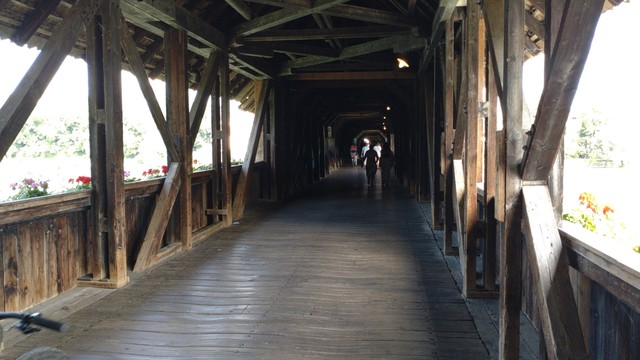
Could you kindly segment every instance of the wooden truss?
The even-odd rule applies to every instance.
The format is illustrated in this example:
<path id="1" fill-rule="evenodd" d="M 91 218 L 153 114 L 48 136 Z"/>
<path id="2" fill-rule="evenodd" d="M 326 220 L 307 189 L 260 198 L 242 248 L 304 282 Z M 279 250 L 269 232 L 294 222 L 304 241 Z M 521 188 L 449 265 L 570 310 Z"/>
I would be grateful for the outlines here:
<path id="1" fill-rule="evenodd" d="M 201 22 L 184 20 L 192 18 L 176 10 L 172 19 L 152 5 L 129 1 L 90 1 L 77 2 L 64 18 L 18 86 L 3 106 L 0 114 L 0 159 L 4 156 L 65 58 L 70 52 L 80 33 L 86 30 L 87 48 L 86 56 L 89 73 L 89 109 L 92 189 L 87 249 L 90 273 L 78 284 L 105 287 L 120 287 L 128 282 L 125 225 L 127 220 L 125 206 L 123 152 L 122 97 L 120 76 L 123 51 L 137 80 L 167 151 L 168 172 L 156 201 L 146 233 L 138 251 L 133 271 L 142 271 L 174 252 L 191 248 L 194 241 L 199 241 L 223 227 L 232 224 L 229 128 L 229 74 L 228 55 L 219 50 L 223 42 L 220 34 Z M 214 131 L 213 161 L 214 189 L 210 203 L 214 206 L 205 213 L 214 216 L 214 223 L 192 234 L 191 217 L 191 153 L 207 104 L 212 96 L 212 127 Z M 143 59 L 138 51 L 127 24 L 128 15 L 139 11 L 158 16 L 171 25 L 158 34 L 164 38 L 167 97 L 166 119 L 151 87 Z M 188 108 L 188 87 L 185 70 L 188 50 L 187 36 L 192 36 L 210 46 L 204 73 L 191 109 Z M 28 28 L 16 32 L 17 40 L 30 37 Z M 39 18 L 24 22 L 38 25 Z"/>
<path id="2" fill-rule="evenodd" d="M 525 142 L 523 117 L 522 73 L 526 40 L 519 29 L 532 24 L 525 11 L 524 1 L 486 0 L 480 5 L 475 2 L 467 2 L 466 12 L 447 7 L 448 1 L 441 2 L 441 9 L 449 17 L 442 23 L 433 23 L 444 39 L 442 51 L 426 49 L 422 69 L 433 71 L 428 65 L 431 60 L 437 73 L 444 77 L 442 83 L 427 81 L 425 86 L 437 86 L 435 92 L 443 91 L 442 132 L 433 131 L 434 143 L 442 143 L 442 164 L 434 175 L 443 176 L 444 204 L 444 248 L 447 255 L 455 254 L 453 233 L 457 231 L 459 242 L 458 250 L 463 274 L 463 294 L 468 297 L 494 297 L 499 286 L 500 310 L 500 359 L 518 359 L 519 351 L 523 241 L 521 235 L 525 235 L 526 252 L 533 276 L 547 356 L 553 359 L 587 359 L 587 352 L 558 228 L 558 220 L 554 214 L 553 195 L 549 185 L 553 167 L 561 145 L 563 132 L 570 108 L 604 2 L 585 0 L 567 2 L 551 0 L 546 1 L 546 28 L 537 27 L 548 45 L 545 84 L 534 123 Z M 496 284 L 496 241 L 500 238 L 500 277 Z M 483 255 L 482 282 L 477 279 L 477 252 Z M 432 197 L 432 207 L 440 208 L 439 198 Z M 463 51 L 458 57 L 454 52 L 455 41 Z M 429 162 L 441 161 L 434 154 L 429 154 Z M 502 127 L 498 126 L 498 109 L 502 114 Z M 479 234 L 485 239 L 482 243 L 478 241 Z M 479 182 L 483 186 L 477 194 Z"/>

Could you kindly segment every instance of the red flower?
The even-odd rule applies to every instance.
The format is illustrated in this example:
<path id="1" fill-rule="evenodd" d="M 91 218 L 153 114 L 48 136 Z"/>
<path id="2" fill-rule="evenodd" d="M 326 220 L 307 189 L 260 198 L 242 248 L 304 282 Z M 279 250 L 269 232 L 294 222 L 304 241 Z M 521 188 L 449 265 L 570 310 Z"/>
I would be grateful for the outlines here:
<path id="1" fill-rule="evenodd" d="M 162 172 L 163 174 L 167 174 L 168 170 L 168 166 L 164 165 L 162 167 Z"/>
<path id="2" fill-rule="evenodd" d="M 610 213 L 615 213 L 615 210 L 609 205 L 605 205 L 602 211 L 604 215 L 608 217 Z"/>

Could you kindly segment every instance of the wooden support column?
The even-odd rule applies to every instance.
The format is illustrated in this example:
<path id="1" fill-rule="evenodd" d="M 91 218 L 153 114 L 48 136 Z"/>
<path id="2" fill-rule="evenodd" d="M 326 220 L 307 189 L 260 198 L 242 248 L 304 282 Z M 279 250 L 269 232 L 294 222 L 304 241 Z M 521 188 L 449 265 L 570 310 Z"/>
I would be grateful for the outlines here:
<path id="1" fill-rule="evenodd" d="M 247 150 L 238 182 L 236 193 L 233 203 L 233 219 L 237 220 L 242 218 L 248 197 L 248 193 L 250 184 L 250 178 L 258 147 L 264 118 L 266 113 L 271 85 L 271 81 L 256 81 L 255 88 L 256 104 L 256 111 L 253 126 L 250 135 Z"/>
<path id="2" fill-rule="evenodd" d="M 107 262 L 108 256 L 106 252 L 108 240 L 108 232 L 106 231 L 107 211 L 106 170 L 104 165 L 106 161 L 104 107 L 104 89 L 102 31 L 102 16 L 96 16 L 88 23 L 86 39 L 87 43 L 86 58 L 88 69 L 88 104 L 90 147 L 91 173 L 92 187 L 90 216 L 87 243 L 88 270 L 90 274 L 90 279 L 95 281 L 107 278 L 108 271 Z"/>
<path id="3" fill-rule="evenodd" d="M 268 179 L 268 198 L 274 200 L 278 198 L 278 193 L 276 173 L 276 148 L 275 133 L 276 125 L 275 127 L 276 119 L 276 99 L 281 93 L 275 89 L 280 89 L 280 86 L 274 86 L 274 90 L 271 93 L 269 101 L 272 106 L 270 106 L 269 111 L 268 121 L 263 127 L 265 135 L 265 146 L 264 150 L 265 156 L 265 162 L 267 163 L 268 171 L 267 177 Z"/>
<path id="4" fill-rule="evenodd" d="M 455 38 L 453 16 L 446 23 L 445 43 L 444 86 L 444 137 L 443 141 L 444 161 L 444 192 L 445 196 L 444 203 L 444 249 L 446 255 L 455 255 L 456 251 L 453 247 L 453 241 L 452 237 L 455 224 L 453 202 L 453 170 L 452 166 L 453 156 L 454 128 L 455 111 L 454 96 L 455 83 L 454 72 L 455 63 L 454 54 L 454 42 Z"/>
<path id="5" fill-rule="evenodd" d="M 221 95 L 220 77 L 218 74 L 218 80 L 215 84 L 211 96 L 211 110 L 212 148 L 212 188 L 210 196 L 210 201 L 212 205 L 212 209 L 207 209 L 207 213 L 212 216 L 213 224 L 217 224 L 221 222 L 227 214 L 221 212 L 227 209 L 224 203 L 225 198 L 223 195 L 223 185 L 225 182 L 222 177 L 223 171 L 222 167 L 223 161 L 222 157 L 225 152 L 222 150 L 222 140 L 224 136 L 222 129 L 222 121 L 220 101 L 222 100 Z"/>
<path id="6" fill-rule="evenodd" d="M 521 33 L 524 26 L 524 0 L 511 0 L 504 3 L 504 48 L 505 52 L 504 65 L 504 102 L 506 111 L 503 115 L 505 137 L 498 140 L 500 150 L 505 152 L 498 157 L 505 159 L 505 163 L 499 163 L 498 167 L 504 168 L 504 179 L 499 183 L 504 184 L 504 221 L 502 227 L 502 242 L 500 259 L 499 338 L 499 359 L 519 359 L 521 298 L 522 250 L 521 234 L 522 206 L 521 192 L 522 182 L 519 171 L 522 155 L 522 142 L 523 86 L 524 38 Z"/>
<path id="7" fill-rule="evenodd" d="M 484 289 L 493 291 L 496 290 L 497 252 L 497 222 L 495 216 L 495 201 L 496 185 L 497 163 L 497 108 L 498 98 L 491 57 L 488 58 L 487 95 L 487 100 L 489 105 L 485 125 L 484 179 L 485 189 L 485 244 L 483 264 L 483 279 Z"/>
<path id="8" fill-rule="evenodd" d="M 103 1 L 103 51 L 104 61 L 103 65 L 105 82 L 104 87 L 105 102 L 106 168 L 107 208 L 109 235 L 109 280 L 118 287 L 122 286 L 128 282 L 126 254 L 126 223 L 124 181 L 123 119 L 121 73 L 122 69 L 121 64 L 122 54 L 120 36 L 120 11 L 119 0 Z"/>
<path id="9" fill-rule="evenodd" d="M 221 188 L 221 208 L 226 210 L 225 223 L 228 226 L 232 224 L 232 188 L 231 165 L 230 123 L 230 104 L 229 67 L 229 59 L 228 54 L 223 54 L 219 72 L 220 82 L 220 129 L 222 133 L 222 139 L 220 143 L 221 157 L 220 174 Z"/>
<path id="10" fill-rule="evenodd" d="M 464 235 L 461 250 L 465 255 L 465 261 L 461 264 L 463 276 L 463 295 L 469 297 L 476 288 L 476 260 L 478 212 L 477 194 L 478 132 L 478 78 L 479 58 L 478 53 L 480 5 L 473 3 L 467 5 L 467 37 L 466 41 L 467 73 L 467 99 L 466 104 L 467 112 L 464 165 L 465 183 L 464 220 Z"/>
<path id="11" fill-rule="evenodd" d="M 426 184 L 422 183 L 427 186 L 428 195 L 427 199 L 431 202 L 431 224 L 436 229 L 440 229 L 440 135 L 440 120 L 436 115 L 438 103 L 435 96 L 441 92 L 436 87 L 438 74 L 437 74 L 439 62 L 434 62 L 424 73 L 425 80 L 422 82 L 424 90 L 423 98 L 424 106 L 424 114 L 426 122 L 427 147 L 426 156 L 426 169 L 425 176 L 427 179 Z"/>
<path id="12" fill-rule="evenodd" d="M 177 176 L 182 178 L 180 188 L 171 218 L 168 236 L 168 244 L 182 243 L 182 250 L 188 250 L 192 247 L 191 198 L 192 148 L 189 136 L 190 124 L 188 102 L 188 87 L 186 70 L 187 42 L 186 32 L 182 30 L 168 29 L 165 34 L 165 72 L 167 111 L 167 121 L 178 147 L 178 151 L 181 159 L 181 166 Z"/>
<path id="13" fill-rule="evenodd" d="M 416 134 L 420 135 L 416 142 L 417 152 L 416 191 L 418 202 L 431 201 L 431 184 L 430 177 L 433 174 L 432 167 L 433 166 L 431 145 L 433 141 L 432 127 L 433 118 L 431 115 L 432 107 L 428 100 L 433 98 L 433 89 L 431 88 L 433 83 L 433 66 L 430 65 L 427 69 L 420 74 L 416 89 L 419 96 L 417 100 L 418 104 L 416 108 L 417 118 L 417 129 Z"/>

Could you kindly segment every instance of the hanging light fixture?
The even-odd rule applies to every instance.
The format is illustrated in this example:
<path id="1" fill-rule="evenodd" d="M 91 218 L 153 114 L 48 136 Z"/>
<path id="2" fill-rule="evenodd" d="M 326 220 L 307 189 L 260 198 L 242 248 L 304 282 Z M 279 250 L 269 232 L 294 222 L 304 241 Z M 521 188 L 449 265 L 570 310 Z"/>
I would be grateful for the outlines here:
<path id="1" fill-rule="evenodd" d="M 405 58 L 398 56 L 397 59 L 398 64 L 398 68 L 402 69 L 403 68 L 408 68 L 410 67 L 409 64 Z"/>

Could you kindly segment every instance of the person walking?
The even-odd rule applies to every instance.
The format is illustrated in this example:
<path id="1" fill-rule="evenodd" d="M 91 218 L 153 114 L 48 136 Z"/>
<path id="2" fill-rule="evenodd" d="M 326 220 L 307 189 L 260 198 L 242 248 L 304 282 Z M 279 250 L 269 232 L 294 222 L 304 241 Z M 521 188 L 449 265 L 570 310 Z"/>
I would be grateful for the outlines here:
<path id="1" fill-rule="evenodd" d="M 376 171 L 377 173 L 377 164 L 379 159 L 377 151 L 372 148 L 365 153 L 365 157 L 366 167 L 365 165 L 368 186 L 370 187 L 374 186 Z"/>
<path id="2" fill-rule="evenodd" d="M 369 149 L 369 141 L 366 139 L 364 139 L 364 145 L 362 148 L 361 153 L 361 157 L 363 160 L 362 165 L 360 166 L 365 167 L 366 163 L 366 153 Z"/>
<path id="3" fill-rule="evenodd" d="M 391 169 L 395 162 L 394 155 L 393 151 L 392 151 L 389 143 L 384 143 L 383 147 L 382 147 L 380 160 L 381 176 L 382 186 L 384 187 L 388 186 L 390 177 Z"/>
<path id="4" fill-rule="evenodd" d="M 356 144 L 352 143 L 350 147 L 350 152 L 352 167 L 355 167 L 357 164 L 358 156 L 357 152 L 357 148 Z"/>

